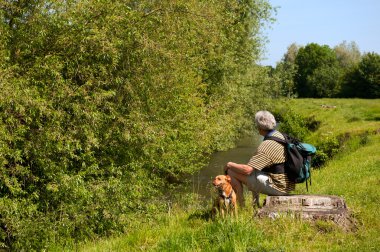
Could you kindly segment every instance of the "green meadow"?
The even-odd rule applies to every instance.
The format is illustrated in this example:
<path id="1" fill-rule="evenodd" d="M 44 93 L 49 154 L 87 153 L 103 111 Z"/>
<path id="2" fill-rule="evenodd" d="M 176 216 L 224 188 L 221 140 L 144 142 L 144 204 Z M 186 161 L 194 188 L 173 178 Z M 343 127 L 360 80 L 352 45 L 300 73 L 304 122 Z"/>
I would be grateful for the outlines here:
<path id="1" fill-rule="evenodd" d="M 275 220 L 257 218 L 254 214 L 254 210 L 249 204 L 239 211 L 237 219 L 211 220 L 208 213 L 212 203 L 205 204 L 195 195 L 181 196 L 181 200 L 169 205 L 166 213 L 137 220 L 127 229 L 125 235 L 106 239 L 89 241 L 74 248 L 79 251 L 245 251 L 249 252 L 260 251 L 380 251 L 380 219 L 377 214 L 380 201 L 380 100 L 340 99 L 296 99 L 278 103 L 276 109 L 286 104 L 283 109 L 290 109 L 298 114 L 308 122 L 313 121 L 317 126 L 310 131 L 305 140 L 321 148 L 326 154 L 326 159 L 321 166 L 312 170 L 312 184 L 307 193 L 304 183 L 297 186 L 295 194 L 313 194 L 336 195 L 344 198 L 352 216 L 353 228 L 347 231 L 331 222 L 319 221 L 313 222 L 287 217 L 282 217 Z M 326 150 L 330 147 L 335 149 L 330 152 Z"/>

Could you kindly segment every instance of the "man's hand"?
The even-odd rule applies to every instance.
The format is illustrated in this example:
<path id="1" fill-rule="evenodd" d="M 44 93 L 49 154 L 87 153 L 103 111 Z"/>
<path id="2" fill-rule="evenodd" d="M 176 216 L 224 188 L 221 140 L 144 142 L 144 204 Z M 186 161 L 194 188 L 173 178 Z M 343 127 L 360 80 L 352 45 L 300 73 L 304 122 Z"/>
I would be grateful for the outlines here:
<path id="1" fill-rule="evenodd" d="M 229 164 L 232 162 L 228 162 L 224 167 L 224 171 L 226 171 L 230 168 Z"/>
<path id="2" fill-rule="evenodd" d="M 224 174 L 227 175 L 228 173 L 228 168 L 229 170 L 228 164 L 228 162 L 224 167 Z"/>
<path id="3" fill-rule="evenodd" d="M 237 165 L 238 164 L 231 162 L 229 162 L 225 165 L 224 170 L 225 174 L 227 174 L 228 169 L 233 168 L 231 167 L 236 167 Z"/>

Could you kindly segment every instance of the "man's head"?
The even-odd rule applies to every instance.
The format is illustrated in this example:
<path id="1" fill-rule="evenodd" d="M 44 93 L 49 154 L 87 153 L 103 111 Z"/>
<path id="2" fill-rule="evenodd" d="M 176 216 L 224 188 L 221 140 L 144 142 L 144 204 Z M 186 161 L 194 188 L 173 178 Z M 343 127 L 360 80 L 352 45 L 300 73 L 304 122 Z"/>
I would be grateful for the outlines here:
<path id="1" fill-rule="evenodd" d="M 276 125 L 276 121 L 274 117 L 270 112 L 266 111 L 258 111 L 255 116 L 255 122 L 258 129 L 261 130 L 269 131 L 274 129 Z"/>

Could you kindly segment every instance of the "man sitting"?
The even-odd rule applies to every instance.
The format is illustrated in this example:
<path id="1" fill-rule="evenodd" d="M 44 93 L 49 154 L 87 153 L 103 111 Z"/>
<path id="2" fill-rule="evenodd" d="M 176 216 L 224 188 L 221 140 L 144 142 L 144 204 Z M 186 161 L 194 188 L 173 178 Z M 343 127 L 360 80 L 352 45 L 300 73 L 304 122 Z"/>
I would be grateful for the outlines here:
<path id="1" fill-rule="evenodd" d="M 232 162 L 228 162 L 224 168 L 226 172 L 231 178 L 231 184 L 237 196 L 237 201 L 240 206 L 244 206 L 243 185 L 244 183 L 252 193 L 254 202 L 259 206 L 259 195 L 260 193 L 272 196 L 279 196 L 286 195 L 291 191 L 295 189 L 295 183 L 290 181 L 287 175 L 284 171 L 285 155 L 285 147 L 281 144 L 273 140 L 264 140 L 258 147 L 256 152 L 251 158 L 247 164 L 239 164 Z M 273 115 L 267 111 L 258 111 L 255 116 L 255 123 L 260 135 L 264 136 L 273 136 L 284 139 L 284 136 L 279 132 L 275 130 L 276 121 Z"/>

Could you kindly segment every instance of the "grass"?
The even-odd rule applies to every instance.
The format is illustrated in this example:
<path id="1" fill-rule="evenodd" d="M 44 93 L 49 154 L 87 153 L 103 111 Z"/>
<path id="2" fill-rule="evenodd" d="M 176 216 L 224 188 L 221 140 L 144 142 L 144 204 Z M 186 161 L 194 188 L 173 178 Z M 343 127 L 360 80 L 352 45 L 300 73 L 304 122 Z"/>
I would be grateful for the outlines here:
<path id="1" fill-rule="evenodd" d="M 356 221 L 356 230 L 346 231 L 332 223 L 321 221 L 313 223 L 306 221 L 284 217 L 274 220 L 255 218 L 251 207 L 240 209 L 238 218 L 212 221 L 208 215 L 208 207 L 204 207 L 202 203 L 195 195 L 189 200 L 172 205 L 169 211 L 159 216 L 154 220 L 144 220 L 135 223 L 126 234 L 119 237 L 98 240 L 82 244 L 74 249 L 80 251 L 213 251 L 369 251 L 380 251 L 380 220 L 377 215 L 380 199 L 380 134 L 374 134 L 376 130 L 380 129 L 380 100 L 303 99 L 291 101 L 292 105 L 298 113 L 309 116 L 313 116 L 322 122 L 321 127 L 309 138 L 316 140 L 327 134 L 336 135 L 348 133 L 353 136 L 366 132 L 370 132 L 364 141 L 354 137 L 350 138 L 345 144 L 349 147 L 326 164 L 322 169 L 314 170 L 312 174 L 312 185 L 309 189 L 309 194 L 320 194 L 337 195 L 343 197 Z M 297 186 L 297 193 L 307 193 L 303 184 Z M 321 108 L 322 104 L 336 106 L 336 108 Z"/>
<path id="2" fill-rule="evenodd" d="M 379 129 L 380 121 L 380 100 L 378 99 L 371 100 L 365 99 L 326 99 L 294 99 L 289 101 L 289 105 L 298 113 L 309 118 L 315 118 L 321 122 L 320 128 L 310 136 L 310 139 L 316 139 L 324 136 L 333 134 L 336 135 L 348 133 L 353 134 L 362 133 L 366 131 L 375 131 Z M 322 105 L 330 106 L 329 108 Z"/>

